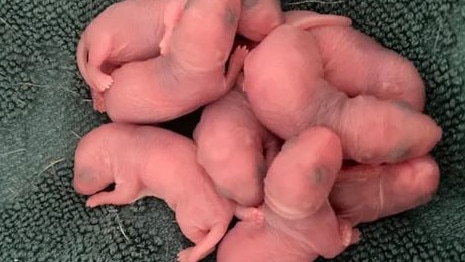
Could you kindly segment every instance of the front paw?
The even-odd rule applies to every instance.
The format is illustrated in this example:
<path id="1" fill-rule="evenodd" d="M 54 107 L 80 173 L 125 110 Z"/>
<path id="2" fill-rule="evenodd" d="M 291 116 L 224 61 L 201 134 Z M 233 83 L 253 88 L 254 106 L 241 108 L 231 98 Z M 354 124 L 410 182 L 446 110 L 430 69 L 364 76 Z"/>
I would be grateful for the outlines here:
<path id="1" fill-rule="evenodd" d="M 190 259 L 190 255 L 192 250 L 192 247 L 190 247 L 180 251 L 177 255 L 177 261 L 180 262 L 197 262 Z"/>
<path id="2" fill-rule="evenodd" d="M 233 63 L 237 63 L 242 66 L 246 58 L 249 54 L 249 48 L 248 50 L 247 46 L 237 46 L 232 55 L 232 57 L 231 59 Z"/>
<path id="3" fill-rule="evenodd" d="M 253 207 L 242 207 L 238 206 L 237 208 L 236 206 L 236 214 L 235 212 L 236 217 L 245 222 L 251 222 L 259 225 L 264 223 L 265 217 L 263 212 L 261 209 Z"/>
<path id="4" fill-rule="evenodd" d="M 103 74 L 97 74 L 99 75 L 95 76 L 94 81 L 96 89 L 96 91 L 102 93 L 109 89 L 113 84 L 113 80 L 112 76 L 105 74 L 101 73 Z"/>
<path id="5" fill-rule="evenodd" d="M 251 221 L 252 221 L 257 224 L 263 224 L 265 219 L 265 217 L 262 211 L 258 209 L 254 209 L 251 213 Z"/>
<path id="6" fill-rule="evenodd" d="M 107 192 L 99 192 L 89 197 L 87 201 L 86 202 L 86 207 L 92 208 L 103 205 L 110 204 L 115 204 L 113 200 L 112 202 L 112 195 Z"/>
<path id="7" fill-rule="evenodd" d="M 93 208 L 98 206 L 103 204 L 99 204 L 97 200 L 96 199 L 95 197 L 94 199 L 92 195 L 86 202 L 86 207 Z"/>

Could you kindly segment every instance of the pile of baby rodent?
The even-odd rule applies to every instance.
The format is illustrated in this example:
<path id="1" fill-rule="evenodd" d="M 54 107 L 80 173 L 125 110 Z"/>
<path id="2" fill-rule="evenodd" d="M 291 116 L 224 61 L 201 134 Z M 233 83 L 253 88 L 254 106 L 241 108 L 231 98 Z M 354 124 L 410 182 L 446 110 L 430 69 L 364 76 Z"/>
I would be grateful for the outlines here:
<path id="1" fill-rule="evenodd" d="M 311 261 L 320 256 L 332 259 L 363 237 L 355 227 L 360 223 L 369 222 L 426 204 L 433 196 L 439 184 L 439 167 L 429 154 L 441 137 L 441 128 L 423 112 L 425 101 L 424 83 L 413 64 L 352 27 L 350 18 L 301 10 L 283 12 L 277 0 L 126 0 L 110 6 L 95 18 L 84 31 L 77 47 L 77 60 L 80 72 L 90 89 L 94 110 L 108 114 L 112 121 L 93 130 L 81 139 L 76 150 L 73 185 L 78 194 L 91 195 L 85 205 L 92 207 L 108 204 L 125 205 L 147 196 L 163 199 L 174 212 L 181 231 L 194 245 L 179 252 L 177 261 L 199 261 L 217 248 L 217 261 L 290 262 Z M 183 116 L 203 107 L 202 115 L 191 139 L 156 125 Z M 227 228 L 235 216 L 239 220 L 232 229 Z M 115 183 L 114 191 L 103 190 Z"/>

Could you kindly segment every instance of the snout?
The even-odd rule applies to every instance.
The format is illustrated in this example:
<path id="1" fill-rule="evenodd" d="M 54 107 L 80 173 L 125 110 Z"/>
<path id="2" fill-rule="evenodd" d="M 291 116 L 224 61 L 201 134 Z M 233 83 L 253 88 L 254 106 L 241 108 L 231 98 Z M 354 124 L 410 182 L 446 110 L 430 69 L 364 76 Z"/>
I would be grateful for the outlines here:
<path id="1" fill-rule="evenodd" d="M 263 187 L 259 188 L 258 186 L 250 186 L 248 189 L 244 188 L 243 191 L 244 194 L 232 194 L 234 195 L 234 199 L 240 204 L 244 206 L 248 206 L 255 207 L 263 203 L 264 196 Z"/>
<path id="2" fill-rule="evenodd" d="M 87 195 L 91 195 L 103 189 L 104 188 L 99 188 L 98 183 L 88 175 L 84 173 L 85 174 L 75 174 L 72 183 L 74 189 L 78 194 Z"/>
<path id="3" fill-rule="evenodd" d="M 254 183 L 248 179 L 247 183 L 216 184 L 216 188 L 218 193 L 225 197 L 236 201 L 239 205 L 249 207 L 255 207 L 259 205 L 263 202 L 264 195 L 263 188 L 263 183 Z"/>
<path id="4" fill-rule="evenodd" d="M 89 189 L 88 189 L 80 183 L 79 183 L 78 179 L 74 178 L 73 179 L 72 184 L 74 189 L 78 194 L 87 195 L 91 194 Z"/>

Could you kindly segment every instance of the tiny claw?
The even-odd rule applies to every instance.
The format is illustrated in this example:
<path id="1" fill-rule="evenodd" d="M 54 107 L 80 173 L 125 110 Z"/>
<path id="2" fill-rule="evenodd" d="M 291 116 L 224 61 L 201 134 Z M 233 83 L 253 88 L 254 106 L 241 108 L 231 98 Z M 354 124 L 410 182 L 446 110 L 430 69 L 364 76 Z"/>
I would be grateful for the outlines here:
<path id="1" fill-rule="evenodd" d="M 91 196 L 87 199 L 86 203 L 86 207 L 92 208 L 96 207 L 100 205 L 102 205 L 105 203 L 99 203 L 99 200 L 94 197 L 98 194 Z"/>
<path id="2" fill-rule="evenodd" d="M 249 50 L 246 45 L 240 45 L 242 46 L 238 46 L 237 49 L 240 49 L 236 52 L 239 52 L 237 53 L 243 56 L 245 56 L 249 54 Z"/>
<path id="3" fill-rule="evenodd" d="M 238 62 L 238 63 L 242 65 L 244 61 L 248 55 L 249 53 L 249 49 L 244 45 L 240 45 L 242 46 L 237 46 L 235 50 L 232 55 L 232 57 L 231 59 Z"/>
<path id="4" fill-rule="evenodd" d="M 96 205 L 92 204 L 92 201 L 88 200 L 87 199 L 85 206 L 90 208 L 94 208 L 95 206 Z"/>

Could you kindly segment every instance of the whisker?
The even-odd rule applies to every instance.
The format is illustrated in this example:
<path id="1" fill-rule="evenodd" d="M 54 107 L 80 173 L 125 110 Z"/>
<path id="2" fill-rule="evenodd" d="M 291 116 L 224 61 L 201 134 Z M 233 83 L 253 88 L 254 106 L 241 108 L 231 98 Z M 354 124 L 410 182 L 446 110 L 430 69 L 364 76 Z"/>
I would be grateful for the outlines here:
<path id="1" fill-rule="evenodd" d="M 21 149 L 17 149 L 9 152 L 4 153 L 0 153 L 0 157 L 2 157 L 17 153 L 26 151 L 26 149 L 22 148 Z"/>

